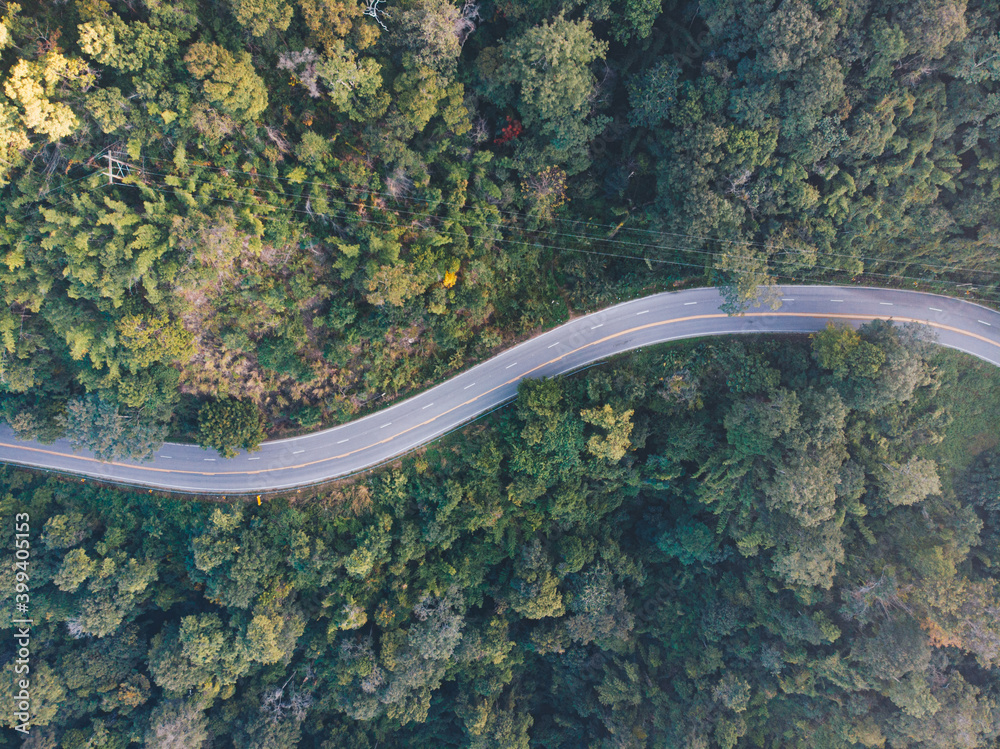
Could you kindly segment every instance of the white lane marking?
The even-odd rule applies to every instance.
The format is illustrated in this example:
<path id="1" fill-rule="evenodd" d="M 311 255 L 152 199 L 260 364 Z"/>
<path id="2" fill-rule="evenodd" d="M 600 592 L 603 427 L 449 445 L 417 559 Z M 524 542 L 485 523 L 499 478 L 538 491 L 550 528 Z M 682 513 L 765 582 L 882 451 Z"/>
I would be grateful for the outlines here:
<path id="1" fill-rule="evenodd" d="M 203 460 L 208 461 L 213 461 L 213 462 L 217 459 L 210 458 L 206 458 Z"/>
<path id="2" fill-rule="evenodd" d="M 893 303 L 882 302 L 878 303 L 883 306 L 893 306 Z"/>
<path id="3" fill-rule="evenodd" d="M 349 441 L 349 439 L 344 439 L 339 441 L 338 440 L 337 444 L 341 444 L 345 443 Z"/>
<path id="4" fill-rule="evenodd" d="M 688 302 L 683 304 L 685 305 L 683 306 L 688 306 L 697 304 L 697 302 Z"/>
<path id="5" fill-rule="evenodd" d="M 464 387 L 463 389 L 468 389 L 474 386 L 477 383 L 473 383 L 469 385 Z"/>
<path id="6" fill-rule="evenodd" d="M 602 327 L 603 327 L 603 323 L 591 327 L 590 329 L 592 330 L 595 329 Z"/>
<path id="7" fill-rule="evenodd" d="M 931 307 L 927 308 L 933 311 L 941 312 L 944 310 L 937 308 Z"/>
<path id="8" fill-rule="evenodd" d="M 556 342 L 546 348 L 550 349 L 560 344 L 558 343 L 560 342 Z"/>
<path id="9" fill-rule="evenodd" d="M 834 302 L 842 302 L 845 300 L 841 299 L 832 299 L 829 301 Z"/>
<path id="10" fill-rule="evenodd" d="M 989 326 L 992 326 L 992 324 L 988 322 L 980 320 L 976 320 L 982 324 Z"/>
<path id="11" fill-rule="evenodd" d="M 390 422 L 380 426 L 380 429 L 386 428 L 392 424 L 392 422 Z"/>
<path id="12" fill-rule="evenodd" d="M 434 403 L 431 403 L 426 405 L 420 410 L 425 410 L 430 407 L 434 405 Z"/>
<path id="13" fill-rule="evenodd" d="M 795 301 L 795 299 L 793 298 L 782 298 L 782 301 Z"/>
<path id="14" fill-rule="evenodd" d="M 305 452 L 304 448 L 303 450 L 292 451 L 294 452 L 291 454 L 298 454 L 303 453 Z"/>
<path id="15" fill-rule="evenodd" d="M 165 459 L 172 459 L 172 456 L 161 455 L 160 458 Z"/>
<path id="16" fill-rule="evenodd" d="M 253 461 L 260 460 L 262 458 L 258 457 L 251 457 L 247 459 L 251 461 Z"/>
<path id="17" fill-rule="evenodd" d="M 637 316 L 649 313 L 649 310 L 646 310 L 636 313 L 636 317 Z"/>
<path id="18" fill-rule="evenodd" d="M 516 365 L 518 363 L 516 362 L 513 363 L 505 367 L 505 369 L 509 369 Z"/>

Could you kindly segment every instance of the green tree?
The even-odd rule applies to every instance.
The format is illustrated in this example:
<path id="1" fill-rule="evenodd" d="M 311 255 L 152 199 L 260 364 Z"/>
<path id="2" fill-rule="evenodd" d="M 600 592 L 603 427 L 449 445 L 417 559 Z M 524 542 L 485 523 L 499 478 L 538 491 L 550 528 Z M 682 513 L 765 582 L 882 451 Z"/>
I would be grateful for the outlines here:
<path id="1" fill-rule="evenodd" d="M 662 3 L 657 0 L 627 0 L 620 6 L 612 6 L 611 11 L 612 33 L 616 40 L 624 45 L 648 38 L 652 31 L 653 24 L 663 11 Z"/>
<path id="2" fill-rule="evenodd" d="M 586 150 L 588 144 L 609 122 L 608 118 L 591 116 L 592 100 L 596 79 L 589 66 L 604 57 L 608 45 L 595 39 L 589 20 L 569 21 L 561 13 L 553 19 L 527 30 L 516 38 L 505 41 L 502 48 L 504 63 L 497 73 L 498 78 L 517 90 L 516 103 L 525 127 L 541 145 L 538 149 L 541 158 L 533 160 L 533 165 L 543 162 L 565 164 L 570 175 L 581 172 L 587 165 Z M 527 151 L 522 156 L 527 164 Z"/>
<path id="3" fill-rule="evenodd" d="M 819 450 L 811 450 L 797 454 L 789 460 L 782 463 L 773 480 L 765 489 L 768 507 L 788 513 L 805 527 L 815 526 L 833 519 L 836 513 L 837 486 L 840 482 L 840 469 L 847 453 L 839 445 Z"/>
<path id="4" fill-rule="evenodd" d="M 66 556 L 61 567 L 52 580 L 61 591 L 73 592 L 96 570 L 96 562 L 88 557 L 85 550 L 80 548 L 71 549 Z"/>
<path id="5" fill-rule="evenodd" d="M 130 123 L 130 103 L 119 88 L 113 87 L 106 87 L 93 92 L 87 99 L 87 110 L 97 123 L 103 133 L 110 134 L 125 128 Z"/>
<path id="6" fill-rule="evenodd" d="M 832 588 L 837 571 L 837 565 L 844 563 L 845 555 L 842 529 L 833 522 L 827 522 L 807 528 L 801 526 L 786 530 L 773 558 L 773 572 L 788 584 L 828 590 Z"/>
<path id="7" fill-rule="evenodd" d="M 198 42 L 191 45 L 184 59 L 189 72 L 202 82 L 203 89 L 208 100 L 218 106 L 225 113 L 243 122 L 256 120 L 266 109 L 268 104 L 267 90 L 263 80 L 255 72 L 249 53 L 243 52 L 235 56 L 220 45 Z"/>
<path id="8" fill-rule="evenodd" d="M 66 436 L 75 450 L 89 450 L 101 461 L 111 461 L 123 458 L 141 460 L 149 458 L 160 448 L 167 432 L 167 427 L 144 416 L 141 412 L 130 410 L 120 414 L 118 405 L 98 395 L 91 395 L 70 401 L 62 418 Z"/>
<path id="9" fill-rule="evenodd" d="M 631 122 L 635 125 L 652 129 L 660 125 L 669 118 L 670 113 L 676 104 L 678 81 L 681 71 L 680 67 L 673 61 L 664 59 L 635 75 L 628 84 L 630 111 L 629 115 Z"/>
<path id="10" fill-rule="evenodd" d="M 765 455 L 769 453 L 776 439 L 797 428 L 800 422 L 800 401 L 796 393 L 779 388 L 767 401 L 753 400 L 736 402 L 725 419 L 724 423 L 728 440 L 740 455 Z"/>
<path id="11" fill-rule="evenodd" d="M 233 683 L 250 668 L 251 662 L 243 644 L 233 629 L 224 625 L 219 615 L 206 613 L 182 617 L 179 623 L 172 622 L 152 639 L 148 658 L 150 671 L 156 684 L 172 695 L 179 696 L 196 690 L 207 696 L 217 694 L 222 687 Z"/>
<path id="12" fill-rule="evenodd" d="M 158 362 L 186 361 L 194 352 L 193 335 L 182 327 L 178 322 L 169 320 L 166 316 L 156 317 L 145 315 L 127 315 L 119 320 L 116 325 L 120 342 L 128 352 L 124 363 L 133 374 Z"/>
<path id="13" fill-rule="evenodd" d="M 629 609 L 628 600 L 624 590 L 615 584 L 614 576 L 605 566 L 598 564 L 578 577 L 572 589 L 572 595 L 568 601 L 568 609 L 573 615 L 566 617 L 566 627 L 569 638 L 584 645 L 594 642 L 609 649 L 615 649 L 616 642 L 623 644 L 629 640 L 635 617 Z"/>
<path id="14" fill-rule="evenodd" d="M 749 705 L 751 697 L 751 686 L 749 682 L 731 673 L 725 675 L 718 683 L 712 691 L 713 697 L 727 708 L 737 713 L 745 711 Z"/>
<path id="15" fill-rule="evenodd" d="M 46 519 L 41 536 L 42 541 L 49 549 L 57 549 L 70 548 L 80 543 L 90 536 L 93 530 L 90 522 L 86 516 L 78 512 L 71 512 L 67 514 L 56 514 Z"/>
<path id="16" fill-rule="evenodd" d="M 356 48 L 363 49 L 372 45 L 379 36 L 379 25 L 373 21 L 367 22 L 363 20 L 365 6 L 352 0 L 297 0 L 296 4 L 301 11 L 306 25 L 312 36 L 326 48 L 330 49 L 350 34 Z"/>
<path id="17" fill-rule="evenodd" d="M 632 418 L 634 411 L 630 410 L 616 412 L 609 404 L 600 409 L 587 409 L 579 412 L 583 421 L 606 430 L 606 435 L 602 437 L 597 435 L 592 436 L 587 443 L 587 451 L 598 458 L 613 462 L 621 460 L 627 453 L 631 446 L 629 438 L 633 428 Z"/>
<path id="18" fill-rule="evenodd" d="M 207 717 L 195 701 L 179 699 L 161 703 L 152 712 L 148 731 L 145 736 L 145 745 L 154 749 L 199 749 L 205 745 L 209 738 Z"/>
<path id="19" fill-rule="evenodd" d="M 16 109 L 5 96 L 0 102 L 0 186 L 5 186 L 9 181 L 8 175 L 16 167 L 20 166 L 23 161 L 22 153 L 28 149 L 31 143 L 27 132 Z"/>
<path id="20" fill-rule="evenodd" d="M 382 66 L 371 57 L 359 57 L 339 40 L 330 45 L 324 58 L 315 65 L 316 76 L 325 84 L 331 103 L 354 120 L 360 122 L 373 120 L 385 112 L 390 102 L 389 94 L 382 90 L 383 80 L 381 72 Z"/>
<path id="21" fill-rule="evenodd" d="M 883 463 L 878 470 L 880 496 L 891 505 L 911 505 L 921 501 L 931 494 L 937 494 L 942 490 L 935 461 L 912 456 L 905 464 L 894 463 Z"/>
<path id="22" fill-rule="evenodd" d="M 69 283 L 68 298 L 88 300 L 100 305 L 107 299 L 116 308 L 139 286 L 148 302 L 155 305 L 161 302 L 162 286 L 175 280 L 176 265 L 166 262 L 171 249 L 168 237 L 161 222 L 166 206 L 162 193 L 148 191 L 149 201 L 142 204 L 142 209 L 107 195 L 100 199 L 86 192 L 73 196 L 68 203 L 42 208 L 40 251 L 32 251 L 29 263 L 41 288 L 48 289 L 55 271 Z M 79 339 L 72 344 L 73 354 L 86 353 L 94 338 L 94 326 L 80 326 L 80 318 L 91 313 L 88 307 L 80 306 L 62 319 L 56 316 L 65 307 L 52 303 L 47 316 L 54 328 L 62 335 L 74 330 L 89 340 Z"/>
<path id="23" fill-rule="evenodd" d="M 873 680 L 884 679 L 897 681 L 911 672 L 923 673 L 931 663 L 932 651 L 927 634 L 912 617 L 896 615 L 877 624 L 872 633 L 858 637 L 851 652 L 851 657 L 859 662 L 867 676 Z"/>
<path id="24" fill-rule="evenodd" d="M 258 0 L 228 0 L 237 21 L 255 37 L 263 37 L 270 31 L 283 32 L 288 28 L 293 16 L 293 7 L 284 2 L 270 2 Z"/>
<path id="25" fill-rule="evenodd" d="M 265 436 L 263 416 L 253 402 L 231 398 L 223 398 L 206 402 L 198 411 L 198 441 L 201 446 L 217 450 L 223 457 L 234 457 L 240 449 L 255 451 Z"/>
<path id="26" fill-rule="evenodd" d="M 857 331 L 848 326 L 839 326 L 831 322 L 823 332 L 812 334 L 813 346 L 813 356 L 821 366 L 832 371 L 835 378 L 842 380 L 850 376 L 874 379 L 885 360 L 885 353 L 875 345 L 861 338 Z"/>
<path id="27" fill-rule="evenodd" d="M 461 49 L 460 36 L 464 28 L 462 11 L 448 0 L 417 0 L 407 6 L 398 16 L 398 37 L 404 48 L 409 51 L 415 64 L 431 68 L 450 77 L 454 73 Z"/>
<path id="28" fill-rule="evenodd" d="M 729 315 L 739 315 L 746 311 L 751 304 L 755 307 L 765 304 L 774 311 L 781 306 L 781 296 L 771 272 L 766 255 L 742 244 L 729 244 L 714 260 L 714 273 L 722 300 L 721 309 Z"/>
<path id="29" fill-rule="evenodd" d="M 126 22 L 116 14 L 111 13 L 79 26 L 80 47 L 84 53 L 100 64 L 125 72 L 137 72 L 148 66 L 155 68 L 162 66 L 167 58 L 176 53 L 178 44 L 175 36 L 142 22 Z"/>
<path id="30" fill-rule="evenodd" d="M 29 720 L 25 722 L 36 728 L 58 723 L 57 718 L 60 707 L 66 704 L 67 692 L 61 674 L 46 662 L 40 659 L 30 674 Z M 7 700 L 9 704 L 15 704 L 15 697 L 20 691 L 19 681 L 24 678 L 25 674 L 16 672 L 13 658 L 2 669 L 3 677 L 0 683 L 0 698 Z M 12 729 L 17 725 L 22 725 L 10 711 L 4 718 L 5 727 Z"/>
<path id="31" fill-rule="evenodd" d="M 559 579 L 553 574 L 551 561 L 538 538 L 521 547 L 520 553 L 515 562 L 516 577 L 512 584 L 511 605 L 514 610 L 528 619 L 541 619 L 549 617 L 561 617 L 565 611 L 563 598 L 559 588 Z"/>

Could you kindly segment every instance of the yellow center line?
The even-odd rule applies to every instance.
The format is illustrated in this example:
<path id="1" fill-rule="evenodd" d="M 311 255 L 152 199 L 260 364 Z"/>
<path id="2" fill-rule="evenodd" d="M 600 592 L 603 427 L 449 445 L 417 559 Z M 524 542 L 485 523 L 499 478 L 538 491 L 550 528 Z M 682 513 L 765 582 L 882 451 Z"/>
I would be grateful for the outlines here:
<path id="1" fill-rule="evenodd" d="M 252 475 L 299 469 L 347 457 L 389 442 L 414 430 L 427 425 L 500 389 L 523 379 L 537 370 L 591 347 L 635 332 L 674 324 L 699 320 L 726 318 L 731 316 L 722 313 L 682 317 L 641 325 L 602 337 L 540 364 L 525 372 L 459 404 L 439 414 L 379 441 L 339 454 L 299 464 L 247 471 L 226 471 L 214 472 L 159 468 L 148 466 L 100 460 L 93 458 L 38 448 L 0 442 L 0 447 L 4 447 L 89 462 L 151 472 L 209 476 Z M 953 332 L 976 339 L 1000 348 L 1000 343 L 978 334 L 940 323 L 914 318 L 897 316 L 830 313 L 753 312 L 745 313 L 741 317 L 781 317 L 862 320 L 889 319 L 905 322 L 913 322 Z"/>

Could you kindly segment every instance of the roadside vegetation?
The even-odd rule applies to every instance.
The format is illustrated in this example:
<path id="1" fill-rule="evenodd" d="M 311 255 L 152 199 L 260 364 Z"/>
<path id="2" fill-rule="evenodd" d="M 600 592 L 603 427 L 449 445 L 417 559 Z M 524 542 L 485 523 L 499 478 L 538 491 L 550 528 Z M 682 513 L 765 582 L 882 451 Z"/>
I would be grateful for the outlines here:
<path id="1" fill-rule="evenodd" d="M 32 530 L 32 721 L 36 728 L 24 747 L 163 747 L 372 749 L 385 746 L 556 747 L 990 747 L 1000 736 L 1000 590 L 1000 453 L 981 431 L 999 416 L 1000 371 L 977 367 L 963 354 L 932 351 L 913 330 L 872 323 L 859 332 L 834 327 L 812 339 L 743 337 L 650 348 L 566 379 L 525 382 L 515 403 L 487 420 L 371 475 L 332 489 L 220 504 L 164 498 L 2 468 L 2 514 L 31 513 Z M 0 691 L 9 705 L 13 663 L 6 663 Z M 971 380 L 986 394 L 973 409 Z"/>

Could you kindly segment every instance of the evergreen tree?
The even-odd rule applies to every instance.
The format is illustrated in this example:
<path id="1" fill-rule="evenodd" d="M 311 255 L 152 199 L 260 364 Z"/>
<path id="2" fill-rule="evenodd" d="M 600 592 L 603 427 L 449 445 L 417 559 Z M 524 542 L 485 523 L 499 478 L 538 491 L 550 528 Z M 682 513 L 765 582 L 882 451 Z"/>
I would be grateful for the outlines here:
<path id="1" fill-rule="evenodd" d="M 198 437 L 200 446 L 216 450 L 225 457 L 234 457 L 240 449 L 255 451 L 265 436 L 263 421 L 259 410 L 254 403 L 230 398 L 224 398 L 205 403 L 198 412 Z"/>

